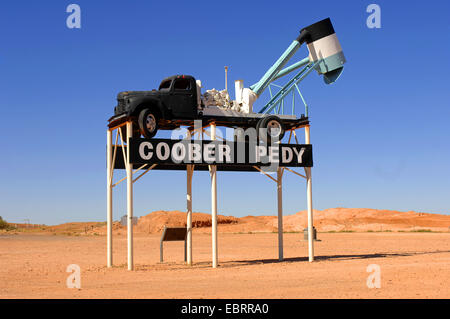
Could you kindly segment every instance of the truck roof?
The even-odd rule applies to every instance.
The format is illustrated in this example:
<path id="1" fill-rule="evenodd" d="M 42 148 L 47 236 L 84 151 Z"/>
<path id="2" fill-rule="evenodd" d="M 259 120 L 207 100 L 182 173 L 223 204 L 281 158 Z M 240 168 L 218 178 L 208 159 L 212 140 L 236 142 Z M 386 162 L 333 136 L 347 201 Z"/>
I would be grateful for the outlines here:
<path id="1" fill-rule="evenodd" d="M 193 76 L 189 75 L 174 75 L 167 77 L 162 80 L 161 83 L 166 81 L 169 80 L 173 80 L 177 78 L 183 78 L 192 79 L 196 80 L 195 79 Z"/>

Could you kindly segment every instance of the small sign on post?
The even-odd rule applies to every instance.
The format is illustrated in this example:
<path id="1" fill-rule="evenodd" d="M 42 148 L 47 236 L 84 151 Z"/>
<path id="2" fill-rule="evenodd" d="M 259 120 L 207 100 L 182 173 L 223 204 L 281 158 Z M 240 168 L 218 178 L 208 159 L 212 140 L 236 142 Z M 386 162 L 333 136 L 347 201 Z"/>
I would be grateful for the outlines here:
<path id="1" fill-rule="evenodd" d="M 129 216 L 125 215 L 121 217 L 120 224 L 123 226 L 127 226 L 128 217 Z M 132 224 L 133 226 L 137 225 L 138 221 L 138 217 L 132 217 Z"/>
<path id="2" fill-rule="evenodd" d="M 315 227 L 311 227 L 313 228 L 313 236 L 312 236 L 314 241 L 321 241 L 317 239 L 317 231 Z M 304 241 L 308 241 L 308 228 L 306 228 L 303 230 L 304 238 L 303 236 Z"/>
<path id="3" fill-rule="evenodd" d="M 187 227 L 177 227 L 179 228 L 172 227 L 168 227 L 164 226 L 164 229 L 161 237 L 160 246 L 160 261 L 162 264 L 163 260 L 163 245 L 164 241 L 184 241 L 184 261 L 187 262 L 186 247 Z"/>

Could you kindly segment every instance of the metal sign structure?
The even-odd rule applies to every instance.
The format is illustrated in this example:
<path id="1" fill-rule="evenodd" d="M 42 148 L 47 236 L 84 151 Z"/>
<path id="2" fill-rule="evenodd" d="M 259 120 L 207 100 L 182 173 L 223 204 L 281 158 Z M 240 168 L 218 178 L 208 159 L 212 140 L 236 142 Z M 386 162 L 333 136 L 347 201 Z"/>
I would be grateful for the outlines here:
<path id="1" fill-rule="evenodd" d="M 227 166 L 231 171 L 233 168 L 271 165 L 275 164 L 283 167 L 287 166 L 308 167 L 312 167 L 312 145 L 305 145 L 281 144 L 277 143 L 271 144 L 259 144 L 255 143 L 219 140 L 199 140 L 185 139 L 181 140 L 163 139 L 152 139 L 132 138 L 130 141 L 130 161 L 134 164 L 157 164 L 178 165 L 182 164 L 187 165 L 191 164 L 196 165 L 216 165 Z"/>
<path id="2" fill-rule="evenodd" d="M 239 154 L 233 154 L 233 161 L 227 162 L 226 156 L 215 158 L 202 157 L 197 159 L 197 163 L 185 153 L 181 156 L 182 151 L 175 155 L 168 156 L 163 150 L 173 150 L 176 143 L 184 142 L 186 147 L 193 145 L 199 140 L 188 141 L 197 134 L 200 138 L 207 134 L 211 140 L 202 140 L 202 152 L 206 148 L 221 145 L 229 145 L 234 143 L 221 138 L 216 138 L 216 124 L 212 122 L 200 128 L 188 127 L 188 140 L 141 139 L 132 137 L 133 127 L 132 120 L 107 128 L 107 266 L 112 268 L 113 260 L 112 222 L 113 218 L 113 188 L 123 181 L 127 183 L 127 233 L 128 256 L 127 260 L 128 270 L 134 270 L 133 231 L 132 223 L 133 215 L 133 184 L 150 171 L 155 169 L 170 170 L 186 170 L 187 182 L 187 203 L 186 226 L 187 230 L 186 243 L 187 265 L 193 265 L 192 246 L 192 179 L 194 170 L 209 170 L 211 179 L 212 257 L 212 268 L 218 267 L 217 221 L 217 170 L 230 171 L 249 171 L 260 172 L 269 178 L 277 184 L 278 234 L 278 260 L 283 261 L 283 237 L 282 178 L 285 170 L 305 179 L 307 188 L 308 236 L 308 253 L 310 263 L 314 260 L 313 220 L 312 199 L 312 147 L 310 141 L 310 125 L 306 124 L 289 130 L 289 140 L 287 144 L 272 145 L 274 157 L 278 159 L 276 167 L 276 179 L 264 169 L 267 165 L 260 161 L 250 162 L 245 157 L 243 162 L 234 162 Z M 115 169 L 125 169 L 127 176 L 114 183 L 114 173 Z M 299 144 L 296 130 L 304 128 L 305 136 L 305 144 Z M 303 167 L 304 174 L 297 172 L 293 167 Z M 126 127 L 126 137 L 121 135 Z M 159 158 L 157 152 L 158 146 L 160 150 Z M 112 142 L 115 131 L 115 143 Z M 210 126 L 210 133 L 205 129 Z M 267 148 L 265 155 L 269 156 Z M 221 152 L 214 152 L 215 156 Z"/>
<path id="3" fill-rule="evenodd" d="M 184 260 L 186 263 L 187 259 L 187 245 L 186 241 L 187 237 L 187 228 L 183 227 L 182 228 L 178 227 L 168 227 L 164 226 L 163 232 L 160 241 L 160 263 L 164 262 L 163 261 L 163 243 L 166 241 L 184 241 Z"/>
<path id="4" fill-rule="evenodd" d="M 305 179 L 307 188 L 308 234 L 308 253 L 310 262 L 314 261 L 312 194 L 312 147 L 310 141 L 310 131 L 308 106 L 299 88 L 299 83 L 314 70 L 322 76 L 326 84 L 334 83 L 341 75 L 346 60 L 330 19 L 326 18 L 302 29 L 299 35 L 257 82 L 248 88 L 244 88 L 242 79 L 235 81 L 236 104 L 242 105 L 244 112 L 238 116 L 231 111 L 215 111 L 204 109 L 199 97 L 201 85 L 196 82 L 197 105 L 185 105 L 187 111 L 192 106 L 203 110 L 186 117 L 184 113 L 172 117 L 179 120 L 174 127 L 189 125 L 187 140 L 170 140 L 133 138 L 133 121 L 129 116 L 137 116 L 142 119 L 150 117 L 150 127 L 153 131 L 143 136 L 154 137 L 157 120 L 149 108 L 134 114 L 146 97 L 155 93 L 135 92 L 133 101 L 125 102 L 124 93 L 127 97 L 129 92 L 118 93 L 121 97 L 107 132 L 107 222 L 108 228 L 107 261 L 108 267 L 112 267 L 112 189 L 122 181 L 127 180 L 127 202 L 128 266 L 129 271 L 133 269 L 133 231 L 131 221 L 133 217 L 133 184 L 152 169 L 177 170 L 186 170 L 187 176 L 187 263 L 192 266 L 192 178 L 194 170 L 209 170 L 211 178 L 212 250 L 212 267 L 218 266 L 217 238 L 217 170 L 228 171 L 253 171 L 263 173 L 277 184 L 278 222 L 278 242 L 279 260 L 283 260 L 282 187 L 282 178 L 285 170 Z M 269 123 L 260 120 L 269 118 L 269 113 L 289 124 L 285 130 L 290 133 L 288 143 L 263 147 L 246 145 L 244 147 L 249 155 L 239 156 L 240 151 L 232 152 L 239 148 L 239 143 L 216 138 L 216 124 L 231 127 L 267 129 Z M 253 113 L 253 103 L 268 87 L 271 98 L 258 113 Z M 308 48 L 309 56 L 291 65 L 285 66 L 304 42 Z M 306 112 L 299 117 L 294 116 L 297 92 Z M 114 169 L 126 169 L 126 177 L 113 184 Z M 273 82 L 303 67 L 300 71 L 283 85 L 278 85 Z M 180 76 L 168 78 L 161 83 L 160 94 L 168 94 L 163 89 L 173 86 L 171 81 Z M 189 140 L 196 134 L 210 136 L 211 141 L 198 142 Z M 296 131 L 304 128 L 305 136 L 305 144 L 299 144 Z M 270 175 L 266 169 L 267 164 L 276 164 L 276 178 Z M 199 128 L 188 124 L 200 118 L 206 125 Z M 138 121 L 142 133 L 147 133 L 143 121 Z M 293 167 L 303 167 L 304 174 L 299 173 Z M 227 90 L 227 67 L 225 67 L 225 86 Z M 289 111 L 288 102 L 292 94 L 292 103 Z M 112 142 L 113 131 L 116 131 L 115 143 Z M 174 102 L 175 109 L 179 109 L 181 105 Z M 279 88 L 278 92 L 272 92 L 272 88 Z M 271 120 L 281 126 L 282 122 Z M 204 129 L 210 126 L 210 133 Z M 294 137 L 296 144 L 290 144 Z M 126 127 L 126 137 L 122 136 Z M 287 114 L 290 110 L 292 120 Z M 162 113 L 170 110 L 163 109 Z"/>

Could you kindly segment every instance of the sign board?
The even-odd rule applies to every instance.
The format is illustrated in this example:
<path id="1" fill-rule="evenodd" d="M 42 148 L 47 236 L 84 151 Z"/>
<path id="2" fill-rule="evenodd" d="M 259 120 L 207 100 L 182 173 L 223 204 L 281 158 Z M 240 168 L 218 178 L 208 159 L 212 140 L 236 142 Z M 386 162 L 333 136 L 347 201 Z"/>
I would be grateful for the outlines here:
<path id="1" fill-rule="evenodd" d="M 126 215 L 122 216 L 120 222 L 122 226 L 127 226 L 127 223 L 128 217 L 129 216 Z M 132 226 L 137 225 L 138 221 L 138 217 L 132 217 Z"/>
<path id="2" fill-rule="evenodd" d="M 165 226 L 161 237 L 160 244 L 160 261 L 162 264 L 163 260 L 163 245 L 164 241 L 184 241 L 184 259 L 186 262 L 187 258 L 187 249 L 186 245 L 187 233 L 187 229 L 186 227 L 180 228 L 182 227 L 167 227 Z"/>
<path id="3" fill-rule="evenodd" d="M 165 227 L 162 234 L 161 241 L 184 241 L 186 238 L 187 232 L 187 228 L 185 227 L 182 228 L 178 227 Z"/>
<path id="4" fill-rule="evenodd" d="M 245 142 L 241 142 L 198 140 L 145 139 L 141 138 L 131 138 L 129 143 L 130 147 L 130 162 L 133 164 L 160 164 L 167 167 L 180 166 L 184 167 L 191 164 L 200 165 L 217 165 L 221 167 L 234 167 L 239 168 L 251 166 L 262 166 L 277 165 L 283 167 L 313 167 L 312 154 L 312 144 L 260 144 Z"/>

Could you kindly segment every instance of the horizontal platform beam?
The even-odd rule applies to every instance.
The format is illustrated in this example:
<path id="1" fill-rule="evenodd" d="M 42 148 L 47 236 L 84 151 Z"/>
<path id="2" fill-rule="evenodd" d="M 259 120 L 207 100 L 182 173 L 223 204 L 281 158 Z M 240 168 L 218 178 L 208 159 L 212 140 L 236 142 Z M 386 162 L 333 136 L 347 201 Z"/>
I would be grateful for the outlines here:
<path id="1" fill-rule="evenodd" d="M 222 165 L 216 164 L 217 168 L 217 171 L 242 172 L 260 172 L 260 170 L 267 172 L 271 172 L 276 173 L 276 166 L 271 170 L 265 170 L 263 166 L 255 166 L 254 164 L 250 165 Z M 187 166 L 192 164 L 158 164 L 151 170 L 167 170 L 182 171 L 187 169 Z M 195 164 L 195 171 L 208 171 L 208 164 Z M 114 169 L 126 169 L 123 165 L 123 160 L 120 164 L 116 159 L 116 164 Z"/>
<path id="2" fill-rule="evenodd" d="M 207 127 L 214 123 L 215 123 L 217 127 L 223 127 L 234 128 L 239 127 L 245 129 L 251 127 L 255 128 L 257 121 L 263 116 L 254 114 L 254 117 L 242 113 L 241 117 L 222 116 L 212 115 L 208 116 L 204 115 L 195 119 L 173 119 L 169 121 L 160 121 L 158 124 L 160 130 L 172 130 L 175 128 L 185 126 L 194 128 L 194 120 L 201 120 L 202 122 L 201 127 Z M 291 118 L 283 119 L 285 131 L 303 128 L 310 125 L 308 117 L 304 117 L 297 118 Z M 113 117 L 109 120 L 108 129 L 113 130 L 125 125 L 129 121 L 136 123 L 137 119 L 135 117 L 120 116 L 116 117 Z"/>

